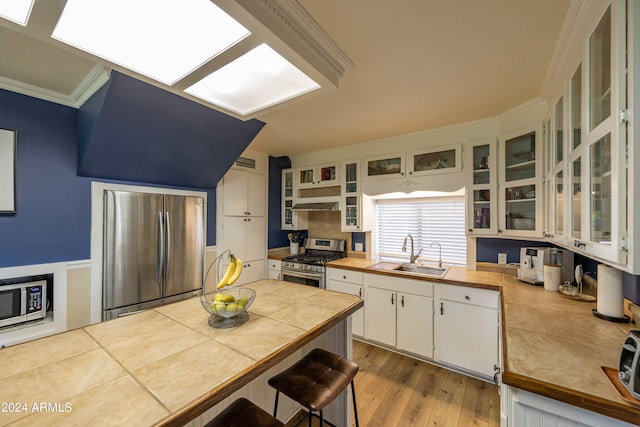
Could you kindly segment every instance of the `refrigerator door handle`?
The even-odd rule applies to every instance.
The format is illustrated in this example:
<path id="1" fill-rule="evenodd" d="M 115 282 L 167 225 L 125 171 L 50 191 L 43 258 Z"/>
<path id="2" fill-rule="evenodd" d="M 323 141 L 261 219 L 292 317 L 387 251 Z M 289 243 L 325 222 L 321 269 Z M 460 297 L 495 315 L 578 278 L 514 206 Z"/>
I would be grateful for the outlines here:
<path id="1" fill-rule="evenodd" d="M 163 223 L 162 212 L 158 211 L 157 216 L 157 242 L 156 249 L 157 247 L 156 268 L 156 278 L 160 286 L 162 286 L 163 278 L 164 274 L 163 270 L 164 260 L 164 240 Z"/>
<path id="2" fill-rule="evenodd" d="M 164 265 L 163 292 L 163 295 L 165 295 L 165 291 L 166 283 L 168 279 L 170 262 L 171 252 L 171 248 L 170 227 L 171 229 L 170 223 L 169 212 L 165 211 L 165 242 Z"/>

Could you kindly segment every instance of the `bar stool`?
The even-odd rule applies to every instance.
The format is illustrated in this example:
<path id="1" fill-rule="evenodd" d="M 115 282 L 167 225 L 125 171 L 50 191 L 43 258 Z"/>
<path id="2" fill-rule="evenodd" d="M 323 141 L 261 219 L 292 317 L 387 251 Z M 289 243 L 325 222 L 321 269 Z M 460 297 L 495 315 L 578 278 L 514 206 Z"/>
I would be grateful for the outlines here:
<path id="1" fill-rule="evenodd" d="M 277 414 L 278 400 L 280 392 L 307 408 L 309 412 L 309 427 L 312 422 L 313 412 L 319 412 L 320 426 L 324 425 L 323 409 L 338 396 L 351 384 L 356 427 L 359 427 L 354 386 L 353 380 L 359 369 L 357 363 L 322 349 L 316 348 L 311 351 L 300 360 L 289 368 L 268 380 L 269 385 L 276 389 L 276 393 L 274 409 L 274 418 Z"/>
<path id="2" fill-rule="evenodd" d="M 250 401 L 244 398 L 239 398 L 226 408 L 217 416 L 206 424 L 205 427 L 284 427 L 284 424 L 279 421 L 268 413 Z"/>

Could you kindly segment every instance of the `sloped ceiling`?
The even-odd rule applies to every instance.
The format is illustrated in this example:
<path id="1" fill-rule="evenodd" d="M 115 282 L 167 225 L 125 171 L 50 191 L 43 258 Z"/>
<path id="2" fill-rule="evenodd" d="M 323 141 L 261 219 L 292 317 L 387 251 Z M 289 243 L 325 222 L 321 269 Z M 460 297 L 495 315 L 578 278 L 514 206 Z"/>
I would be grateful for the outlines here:
<path id="1" fill-rule="evenodd" d="M 79 146 L 78 175 L 86 176 L 196 188 L 213 188 L 265 124 L 257 120 L 241 121 L 120 73 L 112 71 L 110 80 L 79 109 Z"/>

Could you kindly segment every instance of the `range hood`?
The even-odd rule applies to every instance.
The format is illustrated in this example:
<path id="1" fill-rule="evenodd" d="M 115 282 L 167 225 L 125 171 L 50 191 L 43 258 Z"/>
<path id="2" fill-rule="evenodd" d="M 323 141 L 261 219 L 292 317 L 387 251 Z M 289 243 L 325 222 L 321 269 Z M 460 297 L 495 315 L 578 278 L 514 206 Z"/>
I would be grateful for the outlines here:
<path id="1" fill-rule="evenodd" d="M 311 202 L 309 203 L 297 203 L 292 207 L 292 211 L 300 212 L 319 211 L 338 211 L 338 202 Z"/>

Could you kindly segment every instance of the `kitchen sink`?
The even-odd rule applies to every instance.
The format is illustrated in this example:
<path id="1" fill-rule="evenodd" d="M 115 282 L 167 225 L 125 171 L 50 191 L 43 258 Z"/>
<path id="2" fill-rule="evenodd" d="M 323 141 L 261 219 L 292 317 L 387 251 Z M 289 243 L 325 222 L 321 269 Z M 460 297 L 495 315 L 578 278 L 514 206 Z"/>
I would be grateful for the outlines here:
<path id="1" fill-rule="evenodd" d="M 414 273 L 432 277 L 441 278 L 447 273 L 448 269 L 449 268 L 431 266 L 414 264 L 404 263 L 394 269 L 396 270 Z"/>

